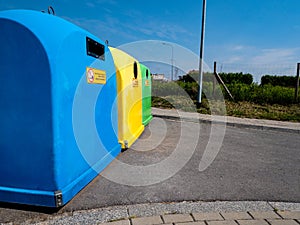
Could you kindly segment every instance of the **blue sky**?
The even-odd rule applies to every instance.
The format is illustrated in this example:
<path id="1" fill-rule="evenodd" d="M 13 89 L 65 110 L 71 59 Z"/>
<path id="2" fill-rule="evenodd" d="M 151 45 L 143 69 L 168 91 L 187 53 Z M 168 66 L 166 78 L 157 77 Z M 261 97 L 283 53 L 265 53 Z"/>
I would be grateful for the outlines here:
<path id="1" fill-rule="evenodd" d="M 262 68 L 279 73 L 279 69 L 287 73 L 294 72 L 296 63 L 300 61 L 300 18 L 299 14 L 300 0 L 207 0 L 207 16 L 205 46 L 205 61 L 211 66 L 214 60 L 218 61 L 221 68 L 230 67 L 239 70 L 251 67 Z M 144 1 L 130 0 L 126 1 L 114 0 L 31 0 L 22 1 L 18 0 L 0 0 L 0 10 L 13 9 L 30 9 L 39 10 L 46 9 L 48 5 L 52 5 L 56 11 L 56 15 L 64 18 L 86 29 L 103 40 L 109 40 L 110 45 L 117 46 L 136 41 L 147 40 L 157 40 L 175 43 L 188 49 L 199 55 L 199 48 L 202 1 L 190 0 L 160 0 Z"/>

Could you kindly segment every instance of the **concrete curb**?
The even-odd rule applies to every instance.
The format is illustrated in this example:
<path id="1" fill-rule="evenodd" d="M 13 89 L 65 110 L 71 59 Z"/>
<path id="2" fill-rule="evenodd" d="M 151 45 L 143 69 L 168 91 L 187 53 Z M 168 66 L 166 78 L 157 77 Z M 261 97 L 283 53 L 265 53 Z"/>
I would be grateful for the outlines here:
<path id="1" fill-rule="evenodd" d="M 263 120 L 255 119 L 239 118 L 228 116 L 217 116 L 205 115 L 196 113 L 184 112 L 173 110 L 164 109 L 152 108 L 152 115 L 155 117 L 173 120 L 181 121 L 194 122 L 198 122 L 210 124 L 217 124 L 240 128 L 248 128 L 261 130 L 272 131 L 278 131 L 292 133 L 300 134 L 300 123 L 286 122 L 279 121 Z"/>

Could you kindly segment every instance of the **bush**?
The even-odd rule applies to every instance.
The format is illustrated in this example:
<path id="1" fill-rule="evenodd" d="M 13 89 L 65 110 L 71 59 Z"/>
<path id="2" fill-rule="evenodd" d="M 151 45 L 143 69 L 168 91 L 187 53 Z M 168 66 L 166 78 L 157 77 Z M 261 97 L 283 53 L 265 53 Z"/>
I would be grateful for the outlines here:
<path id="1" fill-rule="evenodd" d="M 250 74 L 244 74 L 241 72 L 239 73 L 221 73 L 219 74 L 225 84 L 231 84 L 236 83 L 243 84 L 247 84 L 249 85 L 253 83 L 253 76 Z"/>
<path id="2" fill-rule="evenodd" d="M 262 104 L 278 104 L 285 105 L 292 104 L 294 100 L 294 90 L 291 88 L 276 86 L 268 85 L 260 86 L 256 84 L 249 85 L 239 84 L 231 84 L 233 85 L 228 85 L 228 88 L 234 97 L 236 101 L 245 101 Z"/>
<path id="3" fill-rule="evenodd" d="M 173 82 L 169 82 L 153 81 L 152 86 L 152 92 L 153 96 L 162 96 L 160 97 L 166 96 L 175 95 L 175 96 L 179 94 L 181 90 L 182 93 L 182 89 L 177 84 Z"/>
<path id="4" fill-rule="evenodd" d="M 250 74 L 244 74 L 241 72 L 239 73 L 221 73 L 219 74 L 225 84 L 240 83 L 249 85 L 253 83 L 253 76 Z M 179 82 L 180 81 L 187 83 L 197 82 L 199 77 L 199 72 L 197 71 L 188 72 L 190 73 L 179 78 Z M 203 76 L 203 82 L 213 82 L 214 76 L 214 74 L 212 73 L 204 73 Z"/>
<path id="5" fill-rule="evenodd" d="M 199 72 L 197 71 L 191 71 L 193 72 L 189 72 L 188 74 L 181 77 L 180 75 L 179 80 L 180 81 L 185 83 L 189 83 L 198 82 L 199 78 Z M 213 82 L 214 74 L 212 73 L 203 73 L 203 82 Z"/>
<path id="6" fill-rule="evenodd" d="M 261 79 L 261 85 L 271 85 L 275 86 L 290 87 L 295 87 L 297 80 L 297 78 L 292 76 L 278 76 L 264 75 Z"/>
<path id="7" fill-rule="evenodd" d="M 253 84 L 249 85 L 240 83 L 234 83 L 232 84 L 226 84 L 229 90 L 235 99 L 235 101 L 240 102 L 244 101 L 261 104 L 275 104 L 286 105 L 294 103 L 294 89 L 292 88 L 278 86 Z M 152 90 L 153 96 L 165 97 L 166 96 L 187 96 L 187 93 L 193 101 L 196 102 L 198 98 L 198 90 L 199 86 L 196 82 L 190 83 L 186 83 L 182 81 L 172 82 L 164 82 L 154 81 L 153 83 Z M 203 82 L 203 90 L 202 95 L 207 99 L 222 100 L 223 94 L 225 99 L 230 100 L 230 98 L 224 90 L 224 88 L 217 86 L 215 91 L 215 95 L 213 95 L 213 86 L 212 82 Z"/>
<path id="8" fill-rule="evenodd" d="M 191 99 L 196 100 L 197 100 L 198 95 L 198 91 L 199 87 L 198 83 L 194 82 L 190 83 L 187 83 L 179 81 L 177 83 L 182 89 L 186 91 L 186 92 L 190 97 Z"/>

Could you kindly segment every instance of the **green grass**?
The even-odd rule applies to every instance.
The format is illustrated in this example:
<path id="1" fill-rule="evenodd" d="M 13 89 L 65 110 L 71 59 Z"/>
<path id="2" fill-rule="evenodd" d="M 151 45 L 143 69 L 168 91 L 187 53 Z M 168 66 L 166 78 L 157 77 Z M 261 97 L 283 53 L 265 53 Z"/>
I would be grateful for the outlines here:
<path id="1" fill-rule="evenodd" d="M 248 118 L 265 119 L 273 120 L 286 121 L 300 122 L 300 105 L 298 104 L 284 105 L 273 104 L 275 105 L 265 104 L 260 104 L 245 102 L 240 102 L 236 103 L 234 102 L 226 101 L 226 105 L 227 115 L 232 116 Z"/>
<path id="2" fill-rule="evenodd" d="M 272 120 L 285 121 L 300 122 L 300 104 L 283 105 L 273 104 L 275 105 L 265 104 L 261 105 L 261 104 L 246 102 L 237 102 L 225 101 L 226 111 L 221 107 L 218 107 L 219 102 L 210 102 L 210 103 L 215 104 L 214 109 L 214 114 L 221 115 L 225 115 L 239 117 L 244 118 L 267 119 Z M 192 106 L 185 100 L 180 99 L 176 96 L 168 96 L 163 99 L 154 97 L 152 102 L 152 106 L 155 107 L 167 109 L 174 108 L 184 111 L 190 112 L 194 112 L 197 106 Z M 199 108 L 197 108 L 197 112 L 204 114 L 211 114 L 210 104 L 205 98 Z M 167 100 L 175 101 L 173 100 L 176 99 L 176 107 Z"/>
<path id="3" fill-rule="evenodd" d="M 225 104 L 222 95 L 223 88 L 217 88 L 213 96 L 213 87 L 211 82 L 203 82 L 203 91 L 204 97 L 200 105 L 196 103 L 198 88 L 198 84 L 194 82 L 190 83 L 178 82 L 159 82 L 155 81 L 153 84 L 153 95 L 158 97 L 152 97 L 152 106 L 162 108 L 174 108 L 185 111 L 192 112 L 196 111 L 203 114 L 212 114 L 223 115 L 225 114 L 231 116 L 264 119 L 300 122 L 300 104 L 294 104 L 294 89 L 292 88 L 268 85 L 261 86 L 256 84 L 249 85 L 236 83 L 228 85 L 228 87 L 235 99 L 235 101 L 231 101 L 228 96 L 224 93 Z M 207 101 L 208 99 L 220 99 L 218 100 Z M 224 109 L 224 104 L 227 106 Z"/>

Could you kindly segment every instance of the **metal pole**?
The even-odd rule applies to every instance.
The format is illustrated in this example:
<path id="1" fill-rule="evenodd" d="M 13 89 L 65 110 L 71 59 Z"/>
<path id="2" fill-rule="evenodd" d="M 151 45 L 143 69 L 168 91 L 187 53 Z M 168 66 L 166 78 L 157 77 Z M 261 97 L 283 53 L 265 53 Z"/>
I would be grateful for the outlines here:
<path id="1" fill-rule="evenodd" d="M 205 32 L 206 14 L 206 0 L 203 0 L 202 20 L 201 40 L 200 47 L 200 54 L 199 71 L 199 83 L 198 98 L 198 102 L 201 103 L 202 99 L 202 91 L 203 73 L 203 60 L 204 44 Z"/>
<path id="2" fill-rule="evenodd" d="M 173 45 L 163 42 L 162 44 L 168 46 L 172 47 L 171 48 L 171 81 L 173 81 L 173 68 L 174 56 L 174 52 Z"/>
<path id="3" fill-rule="evenodd" d="M 171 64 L 172 62 L 171 71 L 171 81 L 173 81 L 173 75 L 174 71 L 173 73 L 174 68 L 173 70 L 174 58 L 173 59 L 174 56 L 173 47 L 171 44 L 172 50 L 172 59 L 170 60 L 172 60 Z"/>
<path id="4" fill-rule="evenodd" d="M 296 104 L 298 102 L 299 92 L 299 85 L 300 71 L 300 63 L 298 63 L 297 66 L 297 76 L 296 81 L 295 96 L 295 100 Z"/>

